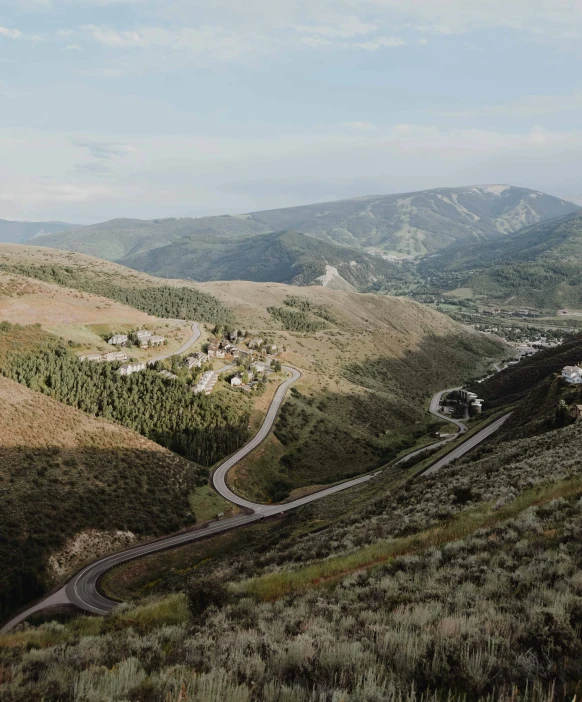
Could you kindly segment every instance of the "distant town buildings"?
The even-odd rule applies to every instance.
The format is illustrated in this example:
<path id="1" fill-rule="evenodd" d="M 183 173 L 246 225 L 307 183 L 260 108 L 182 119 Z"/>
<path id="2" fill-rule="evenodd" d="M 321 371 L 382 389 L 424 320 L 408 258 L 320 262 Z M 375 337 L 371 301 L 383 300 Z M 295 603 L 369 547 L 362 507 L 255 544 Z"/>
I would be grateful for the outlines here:
<path id="1" fill-rule="evenodd" d="M 121 346 L 126 344 L 128 340 L 128 336 L 125 334 L 117 334 L 113 336 L 108 340 L 108 344 L 119 346 Z"/>
<path id="2" fill-rule="evenodd" d="M 87 354 L 89 355 L 84 355 L 79 357 L 80 362 L 81 361 L 86 361 L 95 362 L 104 360 L 104 356 L 103 358 L 100 354 Z"/>

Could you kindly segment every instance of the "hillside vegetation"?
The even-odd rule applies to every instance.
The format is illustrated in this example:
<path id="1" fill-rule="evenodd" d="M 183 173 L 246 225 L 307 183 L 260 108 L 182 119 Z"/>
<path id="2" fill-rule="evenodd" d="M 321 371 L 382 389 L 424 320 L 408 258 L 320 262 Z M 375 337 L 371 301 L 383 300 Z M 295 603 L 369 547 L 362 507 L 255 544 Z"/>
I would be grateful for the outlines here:
<path id="1" fill-rule="evenodd" d="M 173 531 L 196 520 L 191 511 L 187 495 L 205 478 L 202 467 L 188 462 L 120 425 L 90 416 L 0 376 L 0 527 L 0 620 L 18 607 L 43 593 L 55 581 L 49 565 L 49 557 L 80 533 L 92 529 L 101 531 L 101 550 L 106 551 L 116 546 L 116 530 L 131 538 L 157 535 Z M 86 547 L 81 558 L 90 559 L 98 552 Z M 6 338 L 2 333 L 0 343 L 5 350 Z"/>
<path id="2" fill-rule="evenodd" d="M 503 239 L 484 245 L 454 247 L 424 262 L 419 268 L 425 277 L 429 277 L 433 286 L 444 290 L 458 287 L 469 288 L 478 296 L 487 301 L 502 303 L 509 300 L 514 305 L 525 305 L 541 309 L 578 308 L 582 306 L 582 274 L 580 263 L 582 252 L 582 215 L 576 213 L 552 221 L 539 223 L 519 231 Z"/>
<path id="3" fill-rule="evenodd" d="M 200 285 L 232 309 L 239 325 L 269 335 L 284 352 L 282 358 L 301 370 L 303 376 L 294 386 L 277 419 L 274 434 L 230 473 L 235 490 L 250 498 L 262 501 L 284 499 L 298 488 L 329 483 L 368 471 L 386 462 L 427 434 L 432 422 L 425 408 L 430 394 L 440 388 L 459 383 L 468 376 L 478 376 L 494 358 L 506 353 L 502 345 L 483 335 L 467 330 L 446 317 L 408 300 L 380 296 L 343 293 L 315 287 L 297 289 L 282 285 L 238 282 L 218 282 Z"/>
<path id="4" fill-rule="evenodd" d="M 36 691 L 67 694 L 73 689 L 98 698 L 164 700 L 182 697 L 209 702 L 232 700 L 250 702 L 336 700 L 363 702 L 457 699 L 542 702 L 575 698 L 582 675 L 582 498 L 581 423 L 527 438 L 506 437 L 484 445 L 438 474 L 388 489 L 385 478 L 306 507 L 262 527 L 261 537 L 247 542 L 246 547 L 182 563 L 179 570 L 150 577 L 149 591 L 156 596 L 119 609 L 103 620 L 81 617 L 62 624 L 53 622 L 0 638 L 0 652 L 4 665 L 4 694 L 16 702 Z"/>
<path id="5" fill-rule="evenodd" d="M 318 284 L 325 275 L 328 266 L 335 267 L 342 278 L 357 289 L 365 290 L 389 278 L 396 278 L 399 274 L 399 268 L 378 256 L 369 255 L 360 249 L 346 247 L 291 231 L 285 231 L 251 237 L 236 241 L 199 236 L 185 237 L 174 243 L 142 253 L 127 256 L 119 260 L 124 265 L 156 275 L 170 277 L 177 277 L 201 281 L 216 280 L 247 280 L 259 282 L 281 282 L 296 285 L 307 285 Z"/>
<path id="6" fill-rule="evenodd" d="M 456 188 L 443 188 L 403 194 L 365 197 L 231 216 L 153 220 L 114 220 L 68 232 L 46 236 L 38 241 L 45 246 L 81 252 L 116 261 L 122 261 L 144 270 L 158 270 L 168 277 L 198 277 L 185 271 L 182 254 L 193 270 L 204 271 L 205 279 L 217 279 L 221 274 L 212 272 L 211 260 L 219 251 L 229 252 L 218 256 L 218 267 L 224 275 L 232 266 L 232 257 L 242 239 L 277 232 L 293 230 L 331 243 L 358 249 L 372 249 L 411 256 L 433 253 L 453 243 L 499 237 L 531 224 L 572 213 L 579 209 L 576 205 L 536 191 L 504 185 L 492 185 Z M 259 280 L 257 270 L 264 276 L 270 268 L 261 261 L 273 252 L 280 260 L 282 256 L 278 241 L 263 245 L 254 237 L 239 270 L 238 278 L 247 279 L 246 268 L 252 271 L 252 280 Z M 164 247 L 174 244 L 178 245 L 164 252 Z M 168 256 L 170 262 L 163 264 L 162 258 Z"/>
<path id="7" fill-rule="evenodd" d="M 78 225 L 55 221 L 43 222 L 13 221 L 0 219 L 0 242 L 22 243 L 38 236 L 47 235 L 52 233 L 56 233 L 78 228 Z"/>
<path id="8" fill-rule="evenodd" d="M 248 437 L 249 404 L 243 396 L 237 395 L 227 400 L 216 394 L 211 397 L 193 394 L 187 384 L 180 381 L 168 382 L 151 368 L 124 378 L 117 373 L 118 364 L 82 362 L 56 338 L 43 333 L 39 327 L 22 327 L 4 322 L 0 324 L 0 372 L 32 389 L 91 414 L 113 420 L 186 457 L 208 466 L 240 447 Z"/>

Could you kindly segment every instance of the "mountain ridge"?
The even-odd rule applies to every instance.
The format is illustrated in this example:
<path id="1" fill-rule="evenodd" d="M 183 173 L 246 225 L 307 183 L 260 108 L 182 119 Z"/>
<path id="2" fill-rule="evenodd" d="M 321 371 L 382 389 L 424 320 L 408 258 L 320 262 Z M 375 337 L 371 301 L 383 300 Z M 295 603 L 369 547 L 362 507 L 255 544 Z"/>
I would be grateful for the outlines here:
<path id="1" fill-rule="evenodd" d="M 292 230 L 335 244 L 397 256 L 419 256 L 437 251 L 457 241 L 476 241 L 509 233 L 536 222 L 575 212 L 580 208 L 576 205 L 538 191 L 508 185 L 488 185 L 453 188 L 440 188 L 410 193 L 364 197 L 242 214 L 197 218 L 138 220 L 118 219 L 59 234 L 43 237 L 43 245 L 77 251 L 116 261 L 174 243 L 188 236 L 194 242 L 206 242 L 209 237 L 223 237 L 233 240 L 281 231 Z"/>

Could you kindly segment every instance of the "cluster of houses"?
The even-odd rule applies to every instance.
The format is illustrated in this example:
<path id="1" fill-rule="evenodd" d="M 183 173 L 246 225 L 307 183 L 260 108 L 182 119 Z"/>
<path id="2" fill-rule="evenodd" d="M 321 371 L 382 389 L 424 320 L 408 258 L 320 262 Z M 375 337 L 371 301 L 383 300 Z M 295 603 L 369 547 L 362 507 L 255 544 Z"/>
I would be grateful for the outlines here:
<path id="1" fill-rule="evenodd" d="M 249 340 L 248 345 L 248 350 L 236 346 L 235 343 L 238 339 L 237 332 L 233 332 L 221 340 L 214 338 L 208 343 L 207 352 L 209 357 L 223 359 L 228 355 L 234 358 L 252 358 L 257 351 L 263 351 L 268 354 L 273 354 L 277 352 L 277 348 L 275 344 L 265 344 L 264 340 L 259 337 Z"/>
<path id="2" fill-rule="evenodd" d="M 267 372 L 270 367 L 268 363 L 264 362 L 254 362 L 248 370 L 244 371 L 248 378 L 249 386 L 251 388 L 254 375 L 261 375 Z M 238 387 L 244 387 L 246 385 L 243 379 L 242 373 L 238 373 L 230 379 L 231 386 Z"/>
<path id="3" fill-rule="evenodd" d="M 158 335 L 154 335 L 151 331 L 145 330 L 139 330 L 132 335 L 135 339 L 138 345 L 143 349 L 163 345 L 166 340 L 164 336 Z M 129 335 L 125 334 L 115 334 L 108 340 L 108 344 L 118 346 L 123 346 L 127 344 L 129 340 Z"/>
<path id="4" fill-rule="evenodd" d="M 184 360 L 184 364 L 188 370 L 192 370 L 194 368 L 201 368 L 201 366 L 209 360 L 209 355 L 202 352 L 198 352 L 188 357 Z"/>
<path id="5" fill-rule="evenodd" d="M 582 368 L 579 366 L 565 366 L 562 371 L 562 377 L 565 382 L 576 385 L 578 384 L 582 384 Z"/>

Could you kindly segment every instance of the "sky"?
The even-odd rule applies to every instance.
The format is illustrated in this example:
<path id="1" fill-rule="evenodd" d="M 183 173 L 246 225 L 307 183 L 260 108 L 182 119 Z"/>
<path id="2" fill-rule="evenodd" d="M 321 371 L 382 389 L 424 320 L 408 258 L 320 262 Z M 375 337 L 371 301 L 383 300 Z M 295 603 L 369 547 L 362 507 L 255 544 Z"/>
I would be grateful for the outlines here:
<path id="1" fill-rule="evenodd" d="M 529 187 L 565 197 L 582 194 L 582 0 L 244 0 L 2 0 L 0 7 L 0 219 L 59 220 L 82 224 L 122 217 L 153 218 L 237 213 L 366 195 L 414 191 L 434 187 L 497 183 Z"/>

